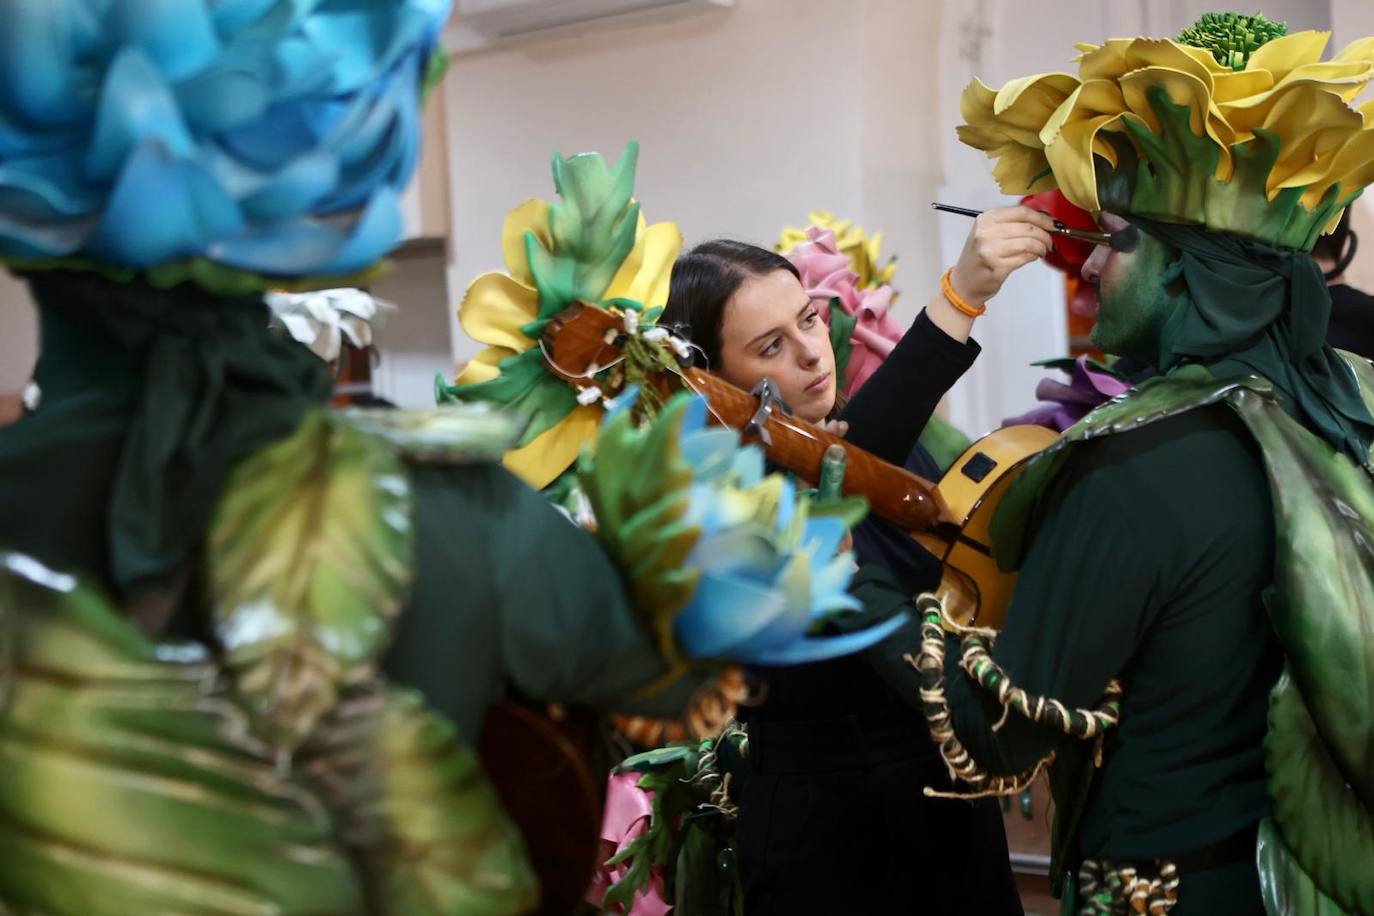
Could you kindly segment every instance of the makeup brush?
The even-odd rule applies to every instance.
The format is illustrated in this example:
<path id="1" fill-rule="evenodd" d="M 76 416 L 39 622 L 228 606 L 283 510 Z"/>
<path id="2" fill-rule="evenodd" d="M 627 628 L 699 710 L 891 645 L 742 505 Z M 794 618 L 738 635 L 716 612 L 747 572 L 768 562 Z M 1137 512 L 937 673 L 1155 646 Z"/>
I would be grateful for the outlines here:
<path id="1" fill-rule="evenodd" d="M 1068 227 L 1058 220 L 1054 220 L 1054 228 L 1048 231 L 1054 234 L 1112 248 L 1119 251 L 1129 250 L 1127 246 L 1131 240 L 1127 237 L 1134 233 L 1107 233 L 1073 229 Z M 983 211 L 939 203 L 931 203 L 933 209 L 973 218 L 979 216 Z"/>

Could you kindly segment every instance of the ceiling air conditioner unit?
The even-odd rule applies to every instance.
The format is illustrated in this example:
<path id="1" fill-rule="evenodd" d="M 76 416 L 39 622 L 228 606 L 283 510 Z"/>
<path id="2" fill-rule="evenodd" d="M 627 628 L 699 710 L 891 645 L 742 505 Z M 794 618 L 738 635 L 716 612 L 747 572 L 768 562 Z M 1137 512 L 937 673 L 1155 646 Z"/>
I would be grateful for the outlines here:
<path id="1" fill-rule="evenodd" d="M 647 20 L 675 14 L 734 7 L 735 0 L 456 0 L 453 23 L 446 32 L 445 45 L 453 53 L 474 52 L 524 38 L 560 35 L 588 27 L 613 22 L 627 22 Z"/>

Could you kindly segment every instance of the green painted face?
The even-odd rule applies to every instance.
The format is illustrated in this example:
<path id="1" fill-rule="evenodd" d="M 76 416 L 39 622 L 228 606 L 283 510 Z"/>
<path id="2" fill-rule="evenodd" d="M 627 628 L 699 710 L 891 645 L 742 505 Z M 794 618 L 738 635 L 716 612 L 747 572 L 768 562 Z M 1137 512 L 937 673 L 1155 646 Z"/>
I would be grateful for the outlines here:
<path id="1" fill-rule="evenodd" d="M 1158 364 L 1159 346 L 1164 325 L 1180 302 L 1179 296 L 1167 290 L 1161 279 L 1174 256 L 1173 248 L 1132 227 L 1124 218 L 1104 211 L 1098 218 L 1102 228 L 1109 233 L 1133 232 L 1135 239 L 1129 250 L 1115 250 L 1106 246 L 1098 247 L 1083 267 L 1083 277 L 1097 285 L 1100 305 L 1091 337 L 1093 344 L 1104 352 L 1119 356 L 1128 356 L 1154 365 Z"/>

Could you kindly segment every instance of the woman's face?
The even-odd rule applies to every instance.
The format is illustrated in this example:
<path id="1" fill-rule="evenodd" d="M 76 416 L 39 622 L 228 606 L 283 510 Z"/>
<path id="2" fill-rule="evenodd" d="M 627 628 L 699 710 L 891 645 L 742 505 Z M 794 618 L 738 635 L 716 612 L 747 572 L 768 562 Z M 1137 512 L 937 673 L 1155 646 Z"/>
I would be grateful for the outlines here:
<path id="1" fill-rule="evenodd" d="M 719 374 L 734 385 L 749 390 L 764 376 L 775 382 L 783 399 L 796 416 L 811 423 L 825 419 L 835 405 L 834 357 L 829 338 L 829 330 L 796 277 L 786 270 L 777 270 L 765 275 L 748 277 L 726 303 L 721 326 L 721 364 Z"/>

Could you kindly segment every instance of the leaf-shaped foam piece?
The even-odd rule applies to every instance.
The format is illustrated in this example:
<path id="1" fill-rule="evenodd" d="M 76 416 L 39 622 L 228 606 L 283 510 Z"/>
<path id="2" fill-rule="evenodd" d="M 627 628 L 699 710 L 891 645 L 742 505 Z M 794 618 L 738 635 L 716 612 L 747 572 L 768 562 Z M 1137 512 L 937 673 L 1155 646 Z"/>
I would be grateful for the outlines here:
<path id="1" fill-rule="evenodd" d="M 362 886 L 336 832 L 338 826 L 315 789 L 279 767 L 275 756 L 250 734 L 246 715 L 228 691 L 222 670 L 202 644 L 149 641 L 99 589 L 19 555 L 0 553 L 0 623 L 10 635 L 17 664 L 0 720 L 0 839 L 0 899 L 34 912 L 67 912 L 101 916 L 176 912 L 226 916 L 251 912 L 360 914 L 367 911 Z"/>
<path id="2" fill-rule="evenodd" d="M 407 593 L 412 573 L 413 537 L 410 484 L 395 448 L 324 410 L 307 415 L 295 434 L 255 453 L 235 467 L 211 524 L 207 567 L 215 633 L 257 733 L 284 752 L 296 748 L 335 703 L 341 685 L 370 672 Z"/>

